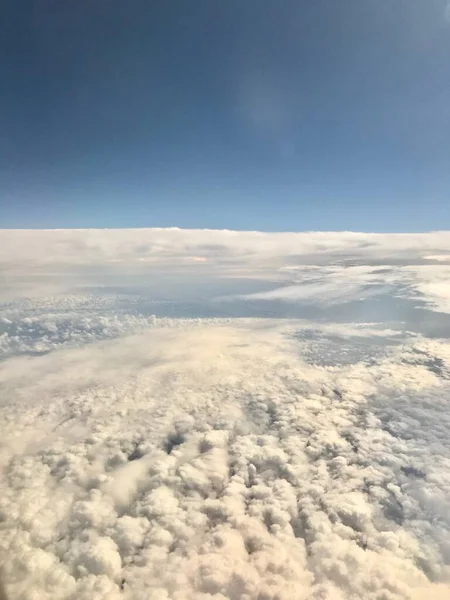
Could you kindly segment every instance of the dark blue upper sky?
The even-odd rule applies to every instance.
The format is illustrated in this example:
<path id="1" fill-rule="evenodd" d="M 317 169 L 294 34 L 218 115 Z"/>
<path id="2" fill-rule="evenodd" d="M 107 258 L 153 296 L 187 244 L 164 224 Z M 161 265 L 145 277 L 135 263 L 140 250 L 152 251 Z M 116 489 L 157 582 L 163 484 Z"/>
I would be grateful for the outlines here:
<path id="1" fill-rule="evenodd" d="M 0 29 L 0 227 L 88 227 L 167 226 L 278 230 L 335 229 L 398 231 L 450 228 L 450 6 L 443 0 L 21 0 L 3 2 Z"/>

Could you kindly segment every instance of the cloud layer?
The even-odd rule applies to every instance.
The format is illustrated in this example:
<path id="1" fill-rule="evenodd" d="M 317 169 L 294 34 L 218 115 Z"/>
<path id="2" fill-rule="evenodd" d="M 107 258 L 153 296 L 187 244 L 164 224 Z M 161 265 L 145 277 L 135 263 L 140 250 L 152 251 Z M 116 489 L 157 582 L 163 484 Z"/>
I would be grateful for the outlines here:
<path id="1" fill-rule="evenodd" d="M 158 288 L 179 294 L 184 281 L 189 283 L 181 291 L 185 293 L 190 281 L 226 278 L 248 278 L 273 283 L 260 298 L 293 300 L 320 298 L 341 302 L 349 301 L 346 292 L 358 298 L 382 292 L 401 293 L 416 299 L 434 310 L 450 313 L 450 236 L 448 232 L 435 232 L 424 234 L 372 234 L 345 232 L 275 233 L 174 229 L 17 231 L 1 230 L 0 273 L 4 281 L 3 301 L 15 301 L 20 298 L 57 296 L 94 287 L 124 289 L 153 284 L 153 291 Z"/>
<path id="2" fill-rule="evenodd" d="M 331 234 L 328 254 L 324 234 L 311 234 L 315 245 L 301 256 L 293 241 L 303 235 L 166 231 L 148 232 L 43 232 L 41 254 L 3 255 L 2 268 L 11 275 L 7 301 L 1 307 L 3 358 L 0 364 L 1 487 L 0 492 L 0 554 L 6 588 L 12 599 L 261 600 L 411 600 L 450 595 L 450 346 L 445 335 L 429 337 L 399 324 L 325 319 L 215 317 L 183 318 L 155 315 L 162 306 L 194 306 L 191 275 L 210 308 L 226 295 L 230 314 L 248 303 L 279 301 L 289 304 L 319 304 L 330 317 L 337 304 L 369 303 L 374 295 L 393 295 L 414 303 L 421 292 L 431 305 L 432 294 L 399 280 L 427 282 L 421 270 L 438 269 L 435 259 L 425 258 L 447 253 L 448 234 L 380 239 L 368 255 L 371 238 L 358 234 Z M 136 291 L 135 257 L 116 246 L 142 244 L 147 235 L 153 266 L 144 268 L 149 280 Z M 47 284 L 55 272 L 65 272 L 64 293 L 47 294 Z M 201 270 L 211 262 L 220 271 L 211 290 L 204 282 Z M 97 291 L 90 282 L 93 271 L 116 281 Z M 97 249 L 73 248 L 78 235 L 103 248 L 101 259 Z M 267 287 L 249 292 L 251 273 Z M 401 264 L 413 246 L 416 264 Z M 243 250 L 252 238 L 260 243 L 258 250 Z M 380 267 L 379 262 L 395 256 L 398 264 Z M 115 257 L 121 266 L 104 274 Z M 48 249 L 60 242 L 58 257 Z M 11 242 L 16 232 L 2 232 Z M 234 239 L 224 251 L 223 239 Z M 155 298 L 165 284 L 165 297 Z M 159 263 L 167 265 L 164 280 Z M 189 262 L 194 255 L 206 260 Z"/>

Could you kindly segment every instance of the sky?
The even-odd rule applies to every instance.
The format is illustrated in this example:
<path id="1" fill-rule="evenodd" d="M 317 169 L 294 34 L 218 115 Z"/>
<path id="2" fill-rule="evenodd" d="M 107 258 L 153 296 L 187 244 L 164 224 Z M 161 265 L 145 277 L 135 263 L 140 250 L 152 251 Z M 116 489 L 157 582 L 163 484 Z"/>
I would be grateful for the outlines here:
<path id="1" fill-rule="evenodd" d="M 417 231 L 449 228 L 450 160 L 450 7 L 445 0 L 323 0 L 305 1 L 229 0 L 225 2 L 82 0 L 33 2 L 5 0 L 0 28 L 0 71 L 3 79 L 0 100 L 0 228 L 130 227 L 164 227 L 293 230 Z"/>

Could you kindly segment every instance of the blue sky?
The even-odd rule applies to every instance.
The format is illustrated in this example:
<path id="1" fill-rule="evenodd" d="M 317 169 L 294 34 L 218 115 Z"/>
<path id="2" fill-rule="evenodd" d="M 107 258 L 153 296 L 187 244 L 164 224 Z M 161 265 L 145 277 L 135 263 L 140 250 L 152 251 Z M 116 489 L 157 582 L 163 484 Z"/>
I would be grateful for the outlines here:
<path id="1" fill-rule="evenodd" d="M 129 0 L 71 0 L 67 2 L 6 0 L 0 29 L 2 88 L 0 99 L 0 227 L 99 227 L 166 226 L 275 230 L 352 229 L 371 231 L 402 231 L 450 228 L 450 10 L 445 0 L 227 0 L 222 2 L 207 0 Z"/>

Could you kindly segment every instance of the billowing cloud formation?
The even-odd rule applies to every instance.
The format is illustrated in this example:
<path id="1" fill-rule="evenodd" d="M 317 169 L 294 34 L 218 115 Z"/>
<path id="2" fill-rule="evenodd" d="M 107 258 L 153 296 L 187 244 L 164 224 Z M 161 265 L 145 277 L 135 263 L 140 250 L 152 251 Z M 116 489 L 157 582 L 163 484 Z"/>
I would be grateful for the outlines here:
<path id="1" fill-rule="evenodd" d="M 345 297 L 346 287 L 352 296 L 364 298 L 367 293 L 387 292 L 396 295 L 405 289 L 408 295 L 439 311 L 450 313 L 450 235 L 447 231 L 424 234 L 370 234 L 347 232 L 276 233 L 198 230 L 172 229 L 111 230 L 0 231 L 0 273 L 4 281 L 3 300 L 13 301 L 22 298 L 41 296 L 49 297 L 93 287 L 114 288 L 116 294 L 120 289 L 149 284 L 149 277 L 166 291 L 180 293 L 180 283 L 210 277 L 259 279 L 274 283 L 266 289 L 266 299 L 330 298 L 333 303 L 342 295 L 342 303 L 350 299 Z"/>
<path id="2" fill-rule="evenodd" d="M 423 234 L 373 234 L 345 232 L 268 233 L 253 231 L 240 232 L 225 230 L 187 230 L 173 228 L 169 229 L 105 230 L 1 230 L 2 248 L 0 263 L 12 265 L 25 262 L 32 264 L 77 264 L 128 261 L 152 261 L 156 263 L 174 262 L 188 258 L 197 257 L 224 262 L 234 256 L 241 265 L 263 258 L 299 257 L 320 259 L 322 264 L 329 262 L 331 258 L 358 256 L 370 259 L 400 258 L 410 260 L 436 255 L 442 260 L 447 255 L 450 261 L 450 241 L 448 232 L 435 232 Z"/>
<path id="3" fill-rule="evenodd" d="M 249 291 L 250 261 L 236 251 L 218 250 L 211 241 L 211 250 L 186 248 L 186 256 L 206 256 L 193 270 L 178 270 L 182 251 L 155 253 L 154 262 L 167 261 L 165 278 L 177 280 L 168 284 L 156 267 L 148 270 L 149 286 L 135 290 L 134 259 L 121 257 L 127 269 L 106 273 L 117 282 L 99 290 L 90 286 L 90 261 L 80 249 L 79 269 L 66 253 L 63 264 L 48 256 L 32 280 L 24 258 L 17 262 L 9 287 L 16 300 L 1 306 L 3 360 L 0 364 L 0 425 L 1 429 L 0 552 L 5 583 L 11 599 L 264 600 L 410 600 L 450 596 L 450 347 L 444 334 L 428 337 L 389 318 L 382 322 L 231 316 L 254 302 L 271 302 L 272 290 L 288 290 L 289 303 L 317 303 L 332 317 L 337 304 L 372 301 L 372 287 L 389 294 L 399 282 L 392 272 L 439 268 L 435 263 L 381 267 L 346 249 L 346 266 L 320 250 L 320 264 L 303 265 L 294 252 L 289 265 L 279 249 L 267 249 L 264 255 L 265 290 Z M 227 294 L 231 271 L 214 280 L 215 291 L 207 287 L 199 273 L 210 260 L 218 265 L 224 256 L 233 256 L 234 284 L 224 306 L 216 299 Z M 191 276 L 200 292 L 212 299 L 202 310 L 228 306 L 230 315 L 192 318 L 165 315 L 183 305 L 187 312 L 199 309 L 189 285 Z M 39 287 L 52 269 L 64 267 L 70 292 L 48 296 Z M 423 252 L 440 256 L 448 250 L 442 240 L 423 242 Z M 403 253 L 387 241 L 377 254 Z M 20 273 L 31 298 L 21 298 Z M 398 289 L 398 302 L 403 302 L 409 283 Z M 248 234 L 233 234 L 241 249 Z M 75 270 L 77 284 L 70 283 L 70 270 Z M 420 308 L 420 319 L 433 312 Z M 99 233 L 99 244 L 109 237 Z"/>

